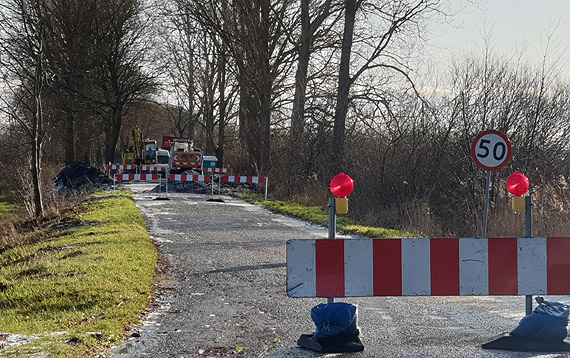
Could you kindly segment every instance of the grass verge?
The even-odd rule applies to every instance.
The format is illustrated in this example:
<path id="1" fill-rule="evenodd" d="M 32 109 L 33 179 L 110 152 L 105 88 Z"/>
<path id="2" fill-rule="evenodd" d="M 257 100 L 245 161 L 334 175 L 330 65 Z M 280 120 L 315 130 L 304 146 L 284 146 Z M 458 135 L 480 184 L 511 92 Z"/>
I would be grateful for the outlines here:
<path id="1" fill-rule="evenodd" d="M 8 216 L 14 211 L 20 207 L 18 200 L 14 192 L 6 191 L 0 191 L 0 218 Z"/>
<path id="2" fill-rule="evenodd" d="M 111 347 L 121 341 L 126 329 L 140 320 L 141 313 L 147 309 L 152 293 L 153 275 L 157 260 L 157 253 L 146 229 L 144 219 L 136 207 L 129 191 L 93 195 L 84 205 L 85 211 L 81 214 L 68 218 L 48 229 L 26 244 L 4 251 L 0 255 L 0 332 L 25 335 L 31 343 L 15 347 L 9 347 L 0 340 L 0 355 L 11 357 L 45 356 L 56 357 L 88 357 L 108 352 Z"/>
<path id="3" fill-rule="evenodd" d="M 328 214 L 328 207 L 324 206 L 307 206 L 290 202 L 278 201 L 270 200 L 265 202 L 261 196 L 249 194 L 238 194 L 236 196 L 251 203 L 263 206 L 273 212 L 279 213 L 298 218 L 327 227 L 329 219 Z M 391 237 L 397 238 L 406 237 L 418 237 L 417 235 L 407 232 L 393 229 L 365 226 L 359 224 L 356 220 L 343 216 L 337 216 L 337 231 L 343 233 L 372 238 Z"/>

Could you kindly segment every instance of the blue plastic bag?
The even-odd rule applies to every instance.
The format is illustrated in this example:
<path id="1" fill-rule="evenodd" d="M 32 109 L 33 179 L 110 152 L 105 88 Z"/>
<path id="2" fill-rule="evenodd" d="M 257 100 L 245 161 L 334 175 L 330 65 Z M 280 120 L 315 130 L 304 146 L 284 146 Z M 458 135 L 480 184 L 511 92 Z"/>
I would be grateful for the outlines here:
<path id="1" fill-rule="evenodd" d="M 327 337 L 340 334 L 345 335 L 358 335 L 359 331 L 357 327 L 357 307 L 351 304 L 339 302 L 334 303 L 320 304 L 312 308 L 311 313 L 311 317 L 316 326 L 316 331 L 313 336 L 316 339 Z"/>
<path id="2" fill-rule="evenodd" d="M 511 332 L 511 336 L 523 339 L 551 342 L 561 342 L 567 337 L 567 327 L 570 311 L 568 306 L 557 302 L 553 302 L 541 301 L 538 306 L 534 309 L 533 313 L 522 318 L 517 327 Z"/>

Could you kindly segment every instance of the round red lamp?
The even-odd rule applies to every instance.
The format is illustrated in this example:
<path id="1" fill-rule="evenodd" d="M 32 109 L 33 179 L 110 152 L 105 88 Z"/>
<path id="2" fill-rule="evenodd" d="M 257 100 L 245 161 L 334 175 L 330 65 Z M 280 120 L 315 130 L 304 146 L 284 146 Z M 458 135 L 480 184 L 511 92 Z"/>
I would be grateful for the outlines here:
<path id="1" fill-rule="evenodd" d="M 330 187 L 331 192 L 336 196 L 340 198 L 345 198 L 352 193 L 354 187 L 354 183 L 352 179 L 347 175 L 341 172 L 341 173 L 337 175 L 331 180 Z"/>
<path id="2" fill-rule="evenodd" d="M 509 192 L 515 196 L 522 196 L 528 191 L 530 186 L 528 178 L 520 172 L 516 172 L 508 177 L 507 182 L 507 188 Z"/>

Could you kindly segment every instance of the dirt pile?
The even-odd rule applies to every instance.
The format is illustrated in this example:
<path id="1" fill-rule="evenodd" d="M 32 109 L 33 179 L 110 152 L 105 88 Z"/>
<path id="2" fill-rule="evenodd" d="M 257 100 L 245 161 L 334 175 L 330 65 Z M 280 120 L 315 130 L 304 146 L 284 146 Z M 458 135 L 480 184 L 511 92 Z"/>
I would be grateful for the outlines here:
<path id="1" fill-rule="evenodd" d="M 85 191 L 90 192 L 102 188 L 107 185 L 112 184 L 112 180 L 107 175 L 96 168 L 91 166 L 87 163 L 82 161 L 78 161 L 66 166 L 56 177 L 53 182 L 59 192 L 63 194 L 71 192 L 81 192 Z"/>

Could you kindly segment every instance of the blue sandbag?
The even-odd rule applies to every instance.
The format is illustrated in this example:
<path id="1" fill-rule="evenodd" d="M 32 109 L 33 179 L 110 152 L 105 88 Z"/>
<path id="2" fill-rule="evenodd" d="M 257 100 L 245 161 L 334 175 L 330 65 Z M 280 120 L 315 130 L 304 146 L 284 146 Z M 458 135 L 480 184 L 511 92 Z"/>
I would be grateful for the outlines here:
<path id="1" fill-rule="evenodd" d="M 551 302 L 543 301 L 534 309 L 533 313 L 522 318 L 518 325 L 510 334 L 515 337 L 523 339 L 544 341 L 549 342 L 561 342 L 567 337 L 567 327 L 570 311 L 568 306 L 557 302 Z"/>
<path id="2" fill-rule="evenodd" d="M 312 308 L 311 313 L 311 317 L 316 326 L 316 331 L 313 336 L 316 340 L 323 338 L 341 334 L 342 335 L 358 335 L 359 331 L 357 327 L 357 307 L 351 304 L 340 302 L 333 303 L 320 304 Z"/>

